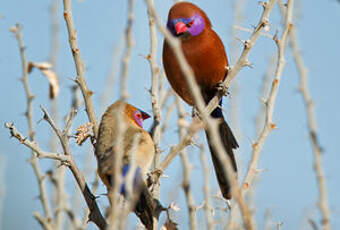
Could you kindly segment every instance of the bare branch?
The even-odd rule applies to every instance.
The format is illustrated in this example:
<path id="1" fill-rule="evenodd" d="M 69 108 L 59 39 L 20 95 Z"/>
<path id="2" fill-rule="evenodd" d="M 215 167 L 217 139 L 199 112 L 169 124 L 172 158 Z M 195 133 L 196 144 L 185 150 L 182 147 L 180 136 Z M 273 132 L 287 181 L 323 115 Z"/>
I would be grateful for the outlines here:
<path id="1" fill-rule="evenodd" d="M 299 47 L 297 40 L 297 34 L 295 26 L 289 34 L 290 41 L 290 45 L 293 51 L 294 60 L 300 76 L 300 81 L 299 90 L 303 98 L 306 110 L 306 113 L 308 121 L 308 127 L 314 155 L 314 168 L 316 175 L 317 183 L 318 181 L 319 197 L 318 205 L 322 216 L 321 224 L 323 230 L 331 230 L 330 219 L 330 211 L 328 201 L 326 181 L 322 164 L 322 149 L 319 143 L 317 128 L 316 116 L 314 110 L 314 104 L 308 89 L 308 72 L 303 60 Z"/>
<path id="2" fill-rule="evenodd" d="M 85 200 L 90 211 L 89 217 L 89 221 L 93 222 L 101 229 L 105 229 L 107 225 L 105 220 L 101 213 L 97 204 L 95 200 L 95 196 L 93 195 L 86 182 L 84 176 L 78 168 L 74 160 L 70 150 L 68 131 L 69 127 L 75 116 L 75 111 L 76 110 L 72 109 L 71 114 L 68 119 L 66 127 L 64 131 L 62 131 L 57 127 L 52 119 L 48 113 L 47 110 L 42 107 L 42 111 L 44 112 L 44 118 L 51 126 L 59 138 L 61 144 L 63 148 L 64 154 L 70 158 L 68 166 L 76 180 L 78 185 L 81 190 Z"/>
<path id="3" fill-rule="evenodd" d="M 129 0 L 128 21 L 127 26 L 125 30 L 125 39 L 126 45 L 122 61 L 122 72 L 120 80 L 121 80 L 121 88 L 120 86 L 121 94 L 121 99 L 125 101 L 128 97 L 127 85 L 128 69 L 129 66 L 131 53 L 134 43 L 132 35 L 132 29 L 134 18 L 134 6 L 135 0 Z"/>
<path id="4" fill-rule="evenodd" d="M 73 56 L 76 68 L 77 74 L 75 81 L 77 83 L 81 90 L 84 98 L 86 110 L 88 117 L 89 121 L 93 124 L 93 132 L 96 138 L 98 134 L 98 123 L 96 117 L 92 100 L 92 96 L 93 92 L 88 89 L 87 86 L 85 76 L 85 68 L 80 55 L 80 51 L 78 47 L 76 31 L 74 25 L 72 17 L 71 4 L 71 0 L 63 0 L 64 8 L 64 19 L 65 19 L 68 31 L 69 41 L 70 46 Z"/>
<path id="5" fill-rule="evenodd" d="M 21 134 L 16 128 L 13 123 L 5 123 L 5 127 L 9 129 L 11 136 L 16 138 L 20 143 L 26 146 L 30 149 L 36 153 L 36 157 L 39 158 L 45 158 L 57 160 L 63 163 L 67 163 L 66 164 L 70 163 L 70 159 L 69 156 L 63 155 L 63 154 L 47 152 L 43 151 L 35 141 L 31 141 L 26 137 Z"/>
<path id="6" fill-rule="evenodd" d="M 196 207 L 190 184 L 190 174 L 192 167 L 188 159 L 186 149 L 183 149 L 180 154 L 182 162 L 183 172 L 183 176 L 182 187 L 185 193 L 188 208 L 189 216 L 190 229 L 193 230 L 197 229 Z M 176 105 L 178 113 L 178 119 L 180 120 L 185 118 L 185 112 L 182 104 L 180 100 L 179 96 L 176 95 Z M 179 138 L 180 140 L 184 138 L 185 133 L 185 129 L 182 125 L 178 125 L 179 131 Z"/>
<path id="7" fill-rule="evenodd" d="M 21 56 L 22 70 L 22 74 L 23 74 L 21 79 L 24 87 L 26 98 L 27 106 L 27 110 L 25 114 L 27 119 L 28 124 L 29 136 L 30 141 L 34 141 L 34 130 L 33 121 L 32 104 L 34 97 L 30 89 L 28 79 L 28 64 L 25 53 L 25 48 L 22 37 L 22 27 L 17 23 L 16 26 L 11 28 L 11 32 L 15 34 L 19 47 Z M 32 156 L 30 162 L 31 164 L 38 182 L 40 195 L 39 197 L 41 201 L 43 208 L 45 216 L 48 221 L 52 222 L 52 216 L 47 194 L 45 187 L 45 185 L 38 160 L 32 151 Z"/>
<path id="8" fill-rule="evenodd" d="M 183 72 L 194 100 L 196 108 L 197 108 L 204 123 L 207 131 L 211 137 L 211 141 L 217 152 L 217 156 L 221 162 L 225 167 L 225 175 L 231 183 L 232 191 L 233 196 L 240 205 L 241 209 L 243 215 L 244 225 L 246 229 L 253 229 L 252 216 L 251 212 L 248 210 L 242 197 L 231 164 L 230 159 L 226 153 L 222 145 L 220 138 L 218 138 L 217 126 L 217 122 L 211 118 L 209 114 L 213 111 L 212 110 L 207 113 L 203 99 L 199 88 L 194 78 L 193 73 L 185 58 L 181 48 L 180 41 L 176 38 L 172 36 L 168 30 L 164 27 L 159 18 L 154 8 L 153 2 L 150 0 L 146 0 L 147 5 L 150 12 L 155 19 L 157 23 L 158 27 L 167 40 L 171 48 L 172 48 Z M 189 135 L 184 136 L 184 140 L 188 138 Z"/>
<path id="9" fill-rule="evenodd" d="M 257 165 L 260 155 L 261 151 L 266 139 L 271 131 L 277 127 L 273 122 L 272 119 L 274 111 L 275 102 L 277 95 L 279 87 L 281 77 L 283 69 L 285 65 L 285 52 L 287 41 L 288 36 L 293 26 L 292 21 L 292 16 L 293 0 L 289 0 L 287 8 L 289 13 L 285 16 L 285 27 L 280 39 L 280 40 L 274 35 L 274 41 L 276 42 L 278 49 L 278 60 L 275 72 L 275 76 L 271 87 L 269 95 L 265 102 L 266 109 L 266 113 L 265 124 L 260 135 L 256 141 L 253 145 L 253 150 L 252 157 L 243 185 L 243 192 L 245 193 L 251 185 L 255 176 L 257 172 Z"/>
<path id="10" fill-rule="evenodd" d="M 42 216 L 41 216 L 39 212 L 34 212 L 33 215 L 39 223 L 44 230 L 53 230 L 53 228 L 49 222 L 49 220 Z"/>
<path id="11" fill-rule="evenodd" d="M 207 225 L 207 229 L 211 230 L 214 229 L 213 211 L 214 211 L 212 207 L 211 208 L 210 189 L 210 182 L 209 178 L 210 172 L 209 165 L 208 167 L 205 150 L 203 143 L 202 145 L 201 143 L 200 148 L 201 151 L 200 156 L 201 160 L 203 169 L 204 181 L 203 192 L 204 190 L 204 206 L 205 214 Z"/>
<path id="12" fill-rule="evenodd" d="M 244 42 L 244 48 L 241 55 L 238 60 L 235 66 L 231 67 L 229 71 L 226 79 L 224 83 L 225 87 L 228 89 L 231 82 L 236 76 L 241 69 L 245 66 L 247 66 L 249 53 L 260 35 L 262 30 L 269 22 L 269 16 L 275 3 L 276 3 L 276 0 L 270 0 L 267 2 L 262 2 L 262 3 L 264 10 L 261 17 L 250 38 Z M 224 94 L 224 92 L 220 92 L 219 95 L 215 96 L 210 102 L 207 107 L 206 106 L 205 112 L 210 112 L 214 110 L 217 106 L 220 99 Z"/>

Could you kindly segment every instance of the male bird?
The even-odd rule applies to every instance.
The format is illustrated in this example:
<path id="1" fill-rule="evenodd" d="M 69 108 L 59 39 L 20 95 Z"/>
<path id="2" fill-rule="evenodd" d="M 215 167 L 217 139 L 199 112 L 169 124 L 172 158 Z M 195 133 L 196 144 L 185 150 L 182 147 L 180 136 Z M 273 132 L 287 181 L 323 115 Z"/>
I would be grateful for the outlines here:
<path id="1" fill-rule="evenodd" d="M 143 129 L 143 121 L 151 116 L 135 107 L 120 100 L 108 107 L 102 118 L 99 128 L 99 132 L 95 152 L 98 164 L 98 173 L 108 190 L 112 189 L 113 183 L 114 163 L 116 159 L 118 149 L 123 152 L 121 173 L 125 177 L 131 165 L 131 162 L 134 161 L 136 168 L 133 183 L 133 192 L 136 197 L 136 202 L 134 211 L 148 230 L 153 229 L 153 216 L 158 216 L 157 210 L 159 203 L 153 200 L 152 196 L 147 187 L 144 180 L 147 172 L 152 162 L 155 152 L 153 141 L 149 133 Z M 124 181 L 120 188 L 120 192 L 125 196 L 126 190 Z M 123 133 L 119 132 L 121 124 L 126 127 L 122 127 Z M 134 151 L 132 159 L 132 151 Z"/>
<path id="2" fill-rule="evenodd" d="M 207 104 L 216 94 L 220 83 L 225 80 L 227 73 L 228 62 L 224 46 L 219 37 L 212 28 L 211 22 L 203 10 L 191 3 L 187 2 L 179 2 L 172 6 L 169 12 L 167 24 L 167 28 L 172 34 L 180 39 L 183 53 L 194 73 L 196 81 L 200 88 L 203 98 Z M 183 100 L 190 105 L 194 106 L 194 101 L 184 75 L 177 60 L 173 51 L 165 39 L 163 47 L 163 63 L 166 75 L 172 87 Z M 228 125 L 224 119 L 221 107 L 222 105 L 222 99 L 218 107 L 211 113 L 211 117 L 221 120 L 218 127 L 221 140 L 226 151 L 230 158 L 234 171 L 237 172 L 237 167 L 233 151 L 238 146 L 237 142 Z M 211 143 L 211 139 L 207 131 L 206 134 L 218 182 L 223 196 L 227 199 L 231 199 L 231 189 L 230 184 L 224 173 L 224 167 L 217 157 L 217 153 Z"/>

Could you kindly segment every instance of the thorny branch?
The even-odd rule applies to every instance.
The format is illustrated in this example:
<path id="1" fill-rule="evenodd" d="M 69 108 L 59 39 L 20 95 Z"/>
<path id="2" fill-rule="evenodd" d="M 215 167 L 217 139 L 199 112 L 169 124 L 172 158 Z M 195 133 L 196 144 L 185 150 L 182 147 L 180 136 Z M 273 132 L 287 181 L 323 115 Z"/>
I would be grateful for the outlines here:
<path id="1" fill-rule="evenodd" d="M 182 187 L 184 191 L 186 197 L 189 216 L 190 229 L 193 230 L 197 229 L 197 225 L 196 208 L 194 199 L 191 188 L 190 181 L 190 176 L 191 170 L 193 166 L 190 163 L 187 154 L 186 149 L 183 149 L 180 154 L 182 162 L 183 172 L 183 178 Z M 176 103 L 178 114 L 178 120 L 180 124 L 180 121 L 185 119 L 185 112 L 181 101 L 180 100 L 179 96 L 176 95 Z M 185 133 L 185 128 L 179 124 L 178 123 L 179 132 L 179 138 L 180 140 L 184 137 Z"/>
<path id="2" fill-rule="evenodd" d="M 223 147 L 220 138 L 218 138 L 217 126 L 217 122 L 211 119 L 210 114 L 212 110 L 208 113 L 206 111 L 204 102 L 199 88 L 194 78 L 193 73 L 185 58 L 181 48 L 179 40 L 173 37 L 168 30 L 164 27 L 159 18 L 154 8 L 153 2 L 149 0 L 146 0 L 147 5 L 149 10 L 152 15 L 156 20 L 158 27 L 167 40 L 170 46 L 173 50 L 183 72 L 193 97 L 196 107 L 200 113 L 201 118 L 205 125 L 207 131 L 211 136 L 212 145 L 215 147 L 219 159 L 225 167 L 225 175 L 232 184 L 232 192 L 233 196 L 240 205 L 245 228 L 248 229 L 253 229 L 253 225 L 251 216 L 252 214 L 248 209 L 240 193 L 240 189 L 239 188 L 231 166 L 230 160 Z M 185 139 L 189 136 L 185 136 L 184 140 Z"/>
<path id="3" fill-rule="evenodd" d="M 275 103 L 279 87 L 281 77 L 285 64 L 285 53 L 288 36 L 290 32 L 293 27 L 292 20 L 293 0 L 288 0 L 287 9 L 287 13 L 285 16 L 285 27 L 280 39 L 278 39 L 277 35 L 273 38 L 278 48 L 278 55 L 277 64 L 274 77 L 270 91 L 269 95 L 265 102 L 266 109 L 266 113 L 265 124 L 258 138 L 254 144 L 253 142 L 253 149 L 252 158 L 248 168 L 247 174 L 244 180 L 243 185 L 243 193 L 245 193 L 251 185 L 254 178 L 257 172 L 257 165 L 260 155 L 261 151 L 266 139 L 271 131 L 276 128 L 276 126 L 272 119 L 273 117 Z"/>
<path id="4" fill-rule="evenodd" d="M 68 166 L 77 182 L 79 187 L 81 190 L 84 198 L 90 211 L 90 213 L 88 217 L 90 221 L 94 222 L 100 229 L 105 229 L 107 225 L 105 220 L 101 213 L 94 196 L 88 186 L 83 175 L 77 166 L 74 160 L 70 150 L 69 139 L 69 131 L 76 114 L 76 110 L 72 109 L 70 114 L 66 123 L 65 129 L 62 131 L 57 127 L 45 108 L 41 107 L 44 114 L 44 118 L 50 125 L 59 138 L 61 144 L 65 155 L 69 157 L 70 159 Z"/>
<path id="5" fill-rule="evenodd" d="M 132 28 L 134 20 L 134 8 L 135 0 L 129 0 L 128 21 L 127 26 L 125 30 L 125 37 L 126 45 L 122 61 L 122 72 L 120 80 L 121 82 L 121 99 L 125 101 L 128 97 L 127 84 L 128 73 L 128 69 L 130 61 L 131 53 L 134 43 L 132 33 Z"/>
<path id="6" fill-rule="evenodd" d="M 229 75 L 232 71 L 234 77 L 236 76 L 240 69 L 248 63 L 247 58 L 251 49 L 260 35 L 260 33 L 264 27 L 268 24 L 268 18 L 271 11 L 276 1 L 277 0 L 271 0 L 268 2 L 263 3 L 264 10 L 259 22 L 251 37 L 245 44 L 244 49 L 236 65 L 237 67 L 233 71 L 229 70 L 228 76 L 225 83 L 226 87 L 228 88 L 231 81 L 229 77 Z M 183 139 L 176 146 L 172 147 L 170 151 L 165 158 L 161 163 L 158 173 L 162 173 L 179 152 L 188 145 L 192 143 L 192 138 L 194 134 L 202 128 L 203 128 L 203 124 L 198 119 L 194 119 L 187 129 L 188 129 L 187 133 Z M 171 35 L 163 25 L 161 21 L 157 15 L 153 5 L 151 1 L 146 0 L 149 10 L 152 14 L 157 24 L 159 29 L 169 42 L 175 49 L 175 53 L 181 54 L 182 52 L 179 46 L 179 41 L 171 36 Z M 214 97 L 201 113 L 201 117 L 206 117 L 217 107 L 219 99 L 223 96 L 225 92 L 220 92 L 219 95 Z M 185 73 L 185 76 L 191 76 L 188 78 L 193 80 L 193 74 L 185 59 L 183 54 L 177 57 L 184 73 Z M 203 107 L 203 102 L 199 105 L 197 103 L 197 107 Z M 194 94 L 200 94 L 198 91 Z"/>
<path id="7" fill-rule="evenodd" d="M 28 64 L 25 53 L 25 48 L 22 37 L 22 27 L 17 23 L 16 26 L 11 28 L 11 32 L 15 34 L 19 46 L 21 58 L 22 68 L 22 76 L 21 80 L 23 84 L 25 92 L 27 105 L 27 110 L 25 114 L 28 122 L 29 138 L 30 141 L 34 141 L 34 137 L 35 133 L 34 132 L 33 119 L 32 104 L 34 97 L 30 89 L 28 79 Z M 45 186 L 44 177 L 41 171 L 40 167 L 39 162 L 34 153 L 32 151 L 32 156 L 30 160 L 33 169 L 38 182 L 40 195 L 39 197 L 41 201 L 43 208 L 45 217 L 40 220 L 46 220 L 42 226 L 47 228 L 52 228 L 53 222 L 52 215 Z"/>
<path id="8" fill-rule="evenodd" d="M 322 165 L 322 149 L 319 143 L 317 131 L 317 125 L 316 118 L 314 110 L 314 104 L 308 89 L 308 72 L 303 60 L 298 44 L 297 39 L 297 33 L 295 28 L 293 28 L 289 35 L 290 41 L 290 45 L 293 51 L 293 54 L 300 78 L 299 90 L 303 98 L 306 109 L 306 113 L 308 120 L 308 126 L 309 130 L 310 138 L 312 144 L 314 156 L 314 168 L 316 175 L 317 183 L 318 181 L 319 197 L 318 205 L 322 216 L 322 229 L 327 230 L 331 230 L 330 221 L 330 211 L 328 202 L 326 182 Z"/>
<path id="9" fill-rule="evenodd" d="M 93 92 L 88 89 L 85 77 L 85 67 L 80 55 L 80 51 L 78 47 L 77 38 L 77 32 L 76 32 L 72 17 L 71 0 L 63 0 L 64 8 L 64 19 L 65 19 L 68 31 L 69 41 L 70 46 L 73 56 L 76 68 L 77 74 L 77 78 L 76 76 L 75 81 L 81 89 L 82 94 L 84 98 L 86 110 L 89 120 L 93 125 L 93 132 L 95 137 L 99 136 L 98 135 L 98 123 L 96 117 L 92 100 L 92 96 Z"/>

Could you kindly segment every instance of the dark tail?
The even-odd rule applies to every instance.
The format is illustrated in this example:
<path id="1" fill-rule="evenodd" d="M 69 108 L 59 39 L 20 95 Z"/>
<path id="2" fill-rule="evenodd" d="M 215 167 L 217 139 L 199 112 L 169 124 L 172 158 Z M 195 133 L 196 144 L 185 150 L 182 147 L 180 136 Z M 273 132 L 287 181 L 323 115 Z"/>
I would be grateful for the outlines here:
<path id="1" fill-rule="evenodd" d="M 134 194 L 132 202 L 134 202 L 134 210 L 133 210 L 138 217 L 141 221 L 147 230 L 153 230 L 154 219 L 153 218 L 154 216 L 157 220 L 159 218 L 160 212 L 164 210 L 163 206 L 162 206 L 158 200 L 153 198 L 152 195 L 147 186 L 141 177 L 140 171 L 137 168 L 133 186 L 133 194 Z M 126 196 L 126 192 L 125 183 L 122 183 L 120 191 L 122 195 Z M 130 166 L 123 165 L 123 176 L 125 176 Z M 107 175 L 107 179 L 112 183 L 111 175 Z"/>
<path id="2" fill-rule="evenodd" d="M 212 117 L 216 119 L 220 119 L 220 122 L 218 126 L 218 130 L 221 138 L 222 143 L 231 161 L 232 166 L 235 172 L 237 172 L 237 167 L 233 150 L 239 147 L 237 142 L 230 128 L 224 119 L 221 107 L 218 107 L 211 113 Z M 207 131 L 206 133 L 207 139 L 209 146 L 216 175 L 219 185 L 221 191 L 225 199 L 231 199 L 231 186 L 229 180 L 225 176 L 224 172 L 225 168 L 221 161 L 218 158 L 217 152 L 216 152 L 214 147 L 211 142 L 211 139 Z M 222 105 L 222 99 L 219 104 Z"/>
<path id="3" fill-rule="evenodd" d="M 155 199 L 153 199 L 152 195 L 145 184 L 143 184 L 145 183 L 141 184 L 139 196 L 137 200 L 136 201 L 134 212 L 139 218 L 147 230 L 154 230 L 153 225 L 154 221 L 153 217 L 157 218 L 158 220 L 160 212 L 164 209 L 161 205 L 159 201 Z"/>

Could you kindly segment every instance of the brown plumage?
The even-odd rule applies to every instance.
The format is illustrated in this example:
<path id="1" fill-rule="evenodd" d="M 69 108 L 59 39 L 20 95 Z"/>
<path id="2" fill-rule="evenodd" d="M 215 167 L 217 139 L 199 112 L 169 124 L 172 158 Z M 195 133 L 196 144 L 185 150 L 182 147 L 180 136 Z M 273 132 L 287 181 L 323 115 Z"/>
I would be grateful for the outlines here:
<path id="1" fill-rule="evenodd" d="M 219 37 L 212 28 L 210 20 L 204 12 L 200 8 L 193 4 L 188 2 L 181 2 L 176 4 L 170 9 L 169 13 L 167 26 L 171 33 L 180 39 L 183 52 L 194 73 L 196 81 L 200 87 L 202 95 L 207 104 L 216 94 L 218 84 L 225 80 L 227 73 L 228 62 L 225 50 L 222 42 Z M 182 72 L 178 62 L 169 44 L 165 39 L 163 47 L 163 63 L 166 75 L 172 87 L 181 98 L 190 105 L 195 105 L 189 88 L 186 82 L 186 79 Z M 219 129 L 221 140 L 232 163 L 233 168 L 237 173 L 237 167 L 233 151 L 238 146 L 237 142 L 223 116 L 222 109 L 219 107 L 212 112 L 211 116 L 220 120 Z M 223 196 L 227 199 L 231 199 L 230 188 L 230 184 L 224 174 L 224 167 L 218 159 L 217 154 L 214 148 L 210 143 L 210 137 L 206 131 L 207 137 L 216 174 Z M 223 102 L 220 102 L 221 107 Z"/>
<path id="2" fill-rule="evenodd" d="M 153 229 L 153 215 L 158 218 L 159 212 L 158 211 L 159 202 L 153 199 L 145 183 L 145 176 L 152 162 L 155 151 L 153 142 L 149 133 L 142 128 L 142 121 L 150 117 L 144 112 L 139 110 L 133 106 L 122 101 L 117 101 L 107 109 L 102 118 L 99 128 L 99 132 L 95 152 L 98 164 L 98 173 L 108 190 L 110 190 L 113 182 L 114 164 L 116 157 L 117 147 L 121 147 L 123 152 L 122 163 L 122 169 L 121 169 L 123 176 L 128 171 L 131 161 L 134 161 L 139 171 L 136 171 L 135 177 L 137 180 L 133 182 L 133 192 L 136 198 L 136 203 L 134 211 L 148 230 Z M 133 159 L 131 159 L 131 153 L 136 136 L 139 135 L 139 140 Z M 123 124 L 125 132 L 123 134 L 119 134 L 119 124 Z M 121 188 L 121 193 L 125 196 L 125 184 L 123 184 Z M 122 142 L 117 142 L 119 139 L 119 135 L 122 135 Z"/>

